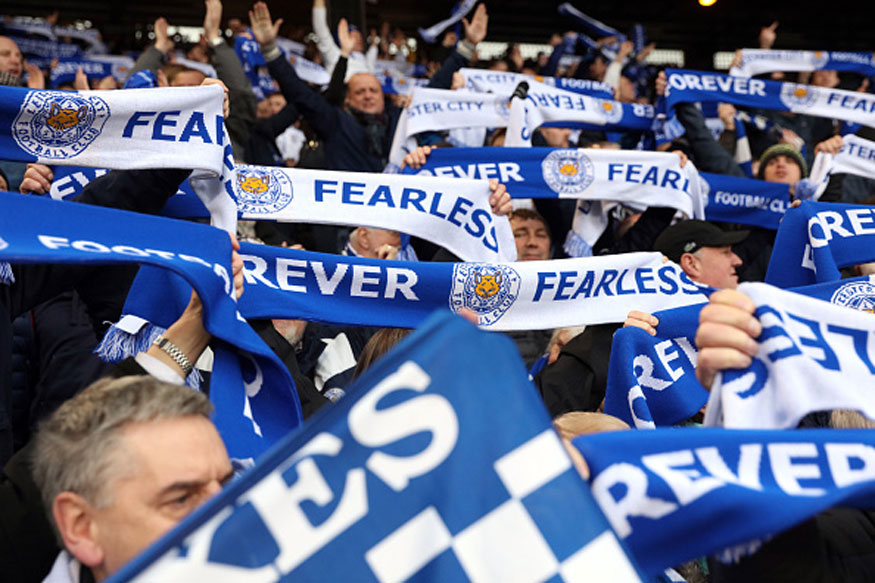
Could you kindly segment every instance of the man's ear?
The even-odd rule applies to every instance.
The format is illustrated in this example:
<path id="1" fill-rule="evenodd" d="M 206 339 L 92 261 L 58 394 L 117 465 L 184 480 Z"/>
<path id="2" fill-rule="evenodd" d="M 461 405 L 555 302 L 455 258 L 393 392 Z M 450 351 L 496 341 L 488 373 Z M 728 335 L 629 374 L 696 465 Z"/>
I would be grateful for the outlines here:
<path id="1" fill-rule="evenodd" d="M 97 541 L 97 526 L 94 520 L 94 507 L 80 495 L 66 491 L 59 494 L 55 499 L 52 506 L 53 515 L 66 549 L 83 564 L 88 567 L 99 566 L 104 560 L 104 551 Z"/>
<path id="2" fill-rule="evenodd" d="M 684 253 L 680 258 L 680 265 L 682 269 L 690 278 L 695 280 L 700 274 L 700 267 L 697 259 L 692 253 Z"/>
<path id="3" fill-rule="evenodd" d="M 362 251 L 372 251 L 372 243 L 370 240 L 370 230 L 365 227 L 358 227 L 357 241 L 359 246 Z"/>

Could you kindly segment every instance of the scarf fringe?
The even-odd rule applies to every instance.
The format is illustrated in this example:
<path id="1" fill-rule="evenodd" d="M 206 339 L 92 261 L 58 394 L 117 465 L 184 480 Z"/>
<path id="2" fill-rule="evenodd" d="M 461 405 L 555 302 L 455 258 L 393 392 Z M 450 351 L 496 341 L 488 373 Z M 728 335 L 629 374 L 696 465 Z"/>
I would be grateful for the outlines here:
<path id="1" fill-rule="evenodd" d="M 15 278 L 11 266 L 8 262 L 0 262 L 0 283 L 7 284 L 11 285 L 11 284 L 15 283 Z"/>
<path id="2" fill-rule="evenodd" d="M 131 333 L 120 328 L 116 324 L 112 325 L 94 351 L 104 362 L 116 363 L 148 350 L 157 337 L 164 333 L 166 329 L 146 322 L 136 333 Z M 199 370 L 195 367 L 185 380 L 185 384 L 195 390 L 201 390 L 203 378 Z"/>
<path id="3" fill-rule="evenodd" d="M 564 251 L 571 257 L 577 258 L 582 257 L 589 257 L 593 255 L 593 249 L 580 235 L 573 231 L 569 231 L 563 246 Z"/>

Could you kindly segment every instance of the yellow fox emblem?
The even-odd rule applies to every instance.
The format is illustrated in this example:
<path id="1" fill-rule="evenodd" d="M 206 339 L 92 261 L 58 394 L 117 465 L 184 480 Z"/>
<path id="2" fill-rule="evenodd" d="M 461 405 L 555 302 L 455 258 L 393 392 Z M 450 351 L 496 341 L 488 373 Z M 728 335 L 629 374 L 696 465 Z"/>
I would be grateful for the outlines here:
<path id="1" fill-rule="evenodd" d="M 87 106 L 83 105 L 77 109 L 73 108 L 61 108 L 57 103 L 51 103 L 50 110 L 46 123 L 53 129 L 59 131 L 67 130 L 78 125 L 85 116 L 87 112 Z"/>
<path id="2" fill-rule="evenodd" d="M 479 273 L 475 273 L 475 278 L 476 286 L 474 290 L 477 295 L 482 298 L 489 298 L 498 293 L 502 279 L 502 273 L 497 273 L 493 275 L 483 275 Z"/>
<path id="3" fill-rule="evenodd" d="M 569 176 L 575 176 L 578 172 L 578 167 L 574 163 L 566 162 L 560 166 L 559 171 L 562 175 Z"/>
<path id="4" fill-rule="evenodd" d="M 795 89 L 793 93 L 793 96 L 798 98 L 802 98 L 806 96 L 808 91 L 804 88 L 800 87 L 796 89 Z"/>
<path id="5" fill-rule="evenodd" d="M 243 191 L 257 195 L 267 192 L 270 180 L 270 176 L 265 176 L 261 177 L 255 176 L 248 176 L 244 178 L 239 175 L 237 175 L 238 184 Z"/>

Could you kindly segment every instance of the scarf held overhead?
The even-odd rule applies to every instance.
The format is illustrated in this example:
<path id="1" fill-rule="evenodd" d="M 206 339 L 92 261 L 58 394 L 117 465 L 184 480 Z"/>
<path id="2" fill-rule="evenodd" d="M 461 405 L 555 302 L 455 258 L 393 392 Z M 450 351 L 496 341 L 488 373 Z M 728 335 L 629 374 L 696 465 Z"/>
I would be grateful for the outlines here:
<path id="1" fill-rule="evenodd" d="M 2 194 L 0 198 L 0 230 L 3 236 L 0 259 L 14 263 L 78 263 L 82 264 L 143 263 L 166 275 L 174 273 L 189 283 L 186 288 L 150 288 L 148 293 L 154 301 L 168 305 L 185 306 L 193 285 L 203 303 L 206 329 L 218 340 L 210 396 L 216 406 L 216 423 L 232 456 L 243 458 L 254 457 L 301 422 L 300 406 L 289 373 L 273 353 L 239 315 L 234 301 L 230 264 L 231 251 L 229 237 L 224 233 L 211 227 L 114 210 L 20 195 Z M 167 314 L 162 324 L 166 327 L 180 315 L 176 312 Z"/>
<path id="2" fill-rule="evenodd" d="M 202 580 L 263 582 L 284 581 L 342 581 L 421 582 L 591 580 L 636 583 L 641 580 L 568 457 L 530 383 L 510 340 L 481 332 L 459 318 L 446 314 L 432 318 L 358 379 L 350 394 L 270 453 L 250 472 L 230 485 L 166 537 L 110 579 L 110 583 Z M 515 423 L 496 425 L 488 411 L 498 401 Z M 490 366 L 483 366 L 483 354 L 489 354 Z M 473 468 L 479 479 L 470 480 Z"/>
<path id="3" fill-rule="evenodd" d="M 667 80 L 666 95 L 666 105 L 671 111 L 676 103 L 717 101 L 741 106 L 799 113 L 860 123 L 871 126 L 875 125 L 875 95 L 870 94 L 791 83 L 731 76 L 722 74 L 688 70 L 666 69 Z"/>
<path id="4" fill-rule="evenodd" d="M 779 71 L 794 72 L 800 71 L 807 72 L 819 70 L 833 70 L 841 72 L 856 72 L 868 77 L 875 76 L 875 55 L 870 52 L 803 51 L 793 50 L 741 49 L 741 64 L 730 71 L 730 75 L 751 77 L 766 73 Z"/>
<path id="5" fill-rule="evenodd" d="M 872 340 L 875 335 L 875 321 L 859 312 L 760 283 L 744 283 L 739 289 L 750 297 L 757 307 L 755 314 L 763 326 L 763 331 L 758 339 L 759 350 L 747 369 L 725 371 L 718 375 L 713 386 L 705 416 L 705 425 L 733 428 L 777 429 L 794 427 L 809 412 L 837 409 L 851 409 L 859 411 L 871 419 L 875 419 L 875 395 L 871 390 L 875 376 L 875 366 L 872 361 Z"/>
<path id="6" fill-rule="evenodd" d="M 540 329 L 623 321 L 633 300 L 639 309 L 651 312 L 672 307 L 702 302 L 706 296 L 675 264 L 663 264 L 659 253 L 633 253 L 616 256 L 581 259 L 503 263 L 436 263 L 402 262 L 338 256 L 243 243 L 241 247 L 247 290 L 240 301 L 241 311 L 248 318 L 277 318 L 310 320 L 336 324 L 415 328 L 433 311 L 467 308 L 476 313 L 480 326 L 498 331 Z"/>
<path id="7" fill-rule="evenodd" d="M 835 505 L 869 508 L 875 494 L 875 453 L 870 430 L 731 431 L 709 428 L 666 428 L 647 432 L 621 431 L 580 436 L 573 441 L 590 467 L 592 492 L 613 527 L 647 576 L 654 577 L 663 569 L 700 556 L 719 554 L 728 559 L 758 547 L 760 541 Z"/>

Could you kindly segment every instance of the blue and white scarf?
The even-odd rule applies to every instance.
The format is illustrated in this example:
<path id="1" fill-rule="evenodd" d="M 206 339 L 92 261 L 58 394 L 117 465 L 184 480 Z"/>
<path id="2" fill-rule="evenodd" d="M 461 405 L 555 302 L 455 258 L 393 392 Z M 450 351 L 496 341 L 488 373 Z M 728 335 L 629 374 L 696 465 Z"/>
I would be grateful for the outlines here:
<path id="1" fill-rule="evenodd" d="M 413 136 L 424 132 L 441 131 L 457 128 L 489 128 L 506 127 L 509 114 L 508 96 L 488 94 L 469 91 L 455 91 L 417 87 L 412 91 L 410 104 L 401 112 L 390 150 L 388 163 L 384 173 L 398 173 L 405 155 L 415 150 L 417 144 Z"/>
<path id="2" fill-rule="evenodd" d="M 489 203 L 489 186 L 487 181 L 462 181 L 440 178 L 394 176 L 385 174 L 340 172 L 237 165 L 232 189 L 241 215 L 245 219 L 357 225 L 400 231 L 421 237 L 440 245 L 467 261 L 512 261 L 516 259 L 516 249 L 508 218 L 493 215 Z"/>
<path id="3" fill-rule="evenodd" d="M 671 153 L 584 149 L 483 147 L 479 148 L 438 148 L 433 150 L 423 166 L 417 170 L 405 167 L 404 174 L 483 179 L 496 179 L 505 185 L 513 198 L 574 198 L 588 200 L 607 200 L 628 203 L 639 203 L 643 206 L 666 206 L 676 208 L 692 218 L 704 218 L 705 201 L 699 197 L 697 173 L 694 166 L 680 167 L 680 157 Z"/>
<path id="4" fill-rule="evenodd" d="M 871 207 L 833 203 L 803 202 L 800 207 L 788 210 L 779 228 L 766 276 L 766 283 L 785 288 L 841 279 L 840 268 L 875 261 L 875 216 Z"/>
<path id="5" fill-rule="evenodd" d="M 643 209 L 649 206 L 674 207 L 689 218 L 705 218 L 705 198 L 695 167 L 689 163 L 681 169 L 679 156 L 667 153 L 589 149 L 516 148 L 488 148 L 439 148 L 432 151 L 423 167 L 417 171 L 407 168 L 403 172 L 442 176 L 496 178 L 506 186 L 514 199 L 541 198 L 573 198 L 589 201 L 604 201 L 624 204 Z M 590 256 L 592 247 L 609 223 L 599 204 L 580 205 L 566 247 L 566 252 L 575 257 Z M 591 212 L 593 206 L 599 207 Z"/>
<path id="6" fill-rule="evenodd" d="M 166 88 L 159 90 L 101 91 L 77 92 L 34 90 L 11 87 L 0 87 L 0 158 L 8 160 L 120 169 L 170 168 L 189 167 L 217 175 L 222 173 L 224 151 L 223 140 L 222 89 L 216 86 L 187 88 Z"/>
<path id="7" fill-rule="evenodd" d="M 785 82 L 772 81 L 689 70 L 666 69 L 667 79 L 666 104 L 670 110 L 679 102 L 718 101 L 743 106 L 799 113 L 860 123 L 871 126 L 875 125 L 875 95 Z"/>
<path id="8" fill-rule="evenodd" d="M 233 164 L 231 146 L 225 130 L 222 111 L 223 91 L 217 86 L 113 91 L 74 92 L 32 90 L 0 86 L 0 118 L 6 122 L 0 124 L 0 158 L 25 162 L 117 169 L 192 168 L 191 183 L 211 215 L 214 224 L 234 233 L 236 225 L 235 203 L 223 186 L 223 182 L 229 182 Z"/>
<path id="9" fill-rule="evenodd" d="M 567 2 L 562 4 L 558 8 L 559 14 L 569 17 L 593 34 L 598 38 L 608 37 L 613 36 L 617 38 L 617 42 L 621 43 L 626 40 L 626 36 L 617 30 L 585 14 L 571 5 L 572 4 Z"/>
<path id="10" fill-rule="evenodd" d="M 246 291 L 240 299 L 240 311 L 248 319 L 298 319 L 332 324 L 411 328 L 421 324 L 433 311 L 467 308 L 475 313 L 482 328 L 499 331 L 540 329 L 624 321 L 631 300 L 641 309 L 650 312 L 703 302 L 706 296 L 675 264 L 664 264 L 658 253 L 634 253 L 617 256 L 580 259 L 505 263 L 441 263 L 390 261 L 319 253 L 241 243 Z M 124 314 L 136 317 L 133 331 L 122 321 L 122 331 L 138 333 L 144 321 L 159 324 L 172 320 L 164 301 L 156 301 L 149 296 L 149 289 L 173 287 L 160 272 L 152 270 L 147 281 L 142 272 L 129 294 Z M 182 306 L 188 299 L 183 290 L 179 290 L 177 302 Z"/>
<path id="11" fill-rule="evenodd" d="M 463 68 L 458 71 L 466 78 L 466 87 L 469 91 L 493 93 L 510 96 L 521 81 L 542 83 L 548 86 L 603 99 L 612 100 L 614 94 L 611 86 L 602 82 L 586 79 L 580 79 L 537 76 L 533 77 L 519 73 L 486 70 L 482 69 Z"/>
<path id="12" fill-rule="evenodd" d="M 814 198 L 818 199 L 826 189 L 833 174 L 852 174 L 875 180 L 875 142 L 860 137 L 853 134 L 843 135 L 843 146 L 836 156 L 825 152 L 818 153 L 812 166 L 810 181 L 815 187 Z"/>
<path id="13" fill-rule="evenodd" d="M 654 106 L 600 99 L 532 82 L 525 100 L 515 99 L 510 102 L 510 113 L 507 125 L 506 146 L 526 146 L 531 144 L 531 135 L 534 130 L 542 125 L 546 125 L 584 129 L 599 129 L 650 130 L 656 118 L 656 111 Z"/>
<path id="14" fill-rule="evenodd" d="M 623 321 L 633 300 L 640 309 L 651 312 L 672 307 L 702 302 L 706 296 L 675 264 L 664 264 L 658 253 L 634 253 L 617 256 L 580 259 L 505 263 L 438 263 L 404 262 L 338 256 L 272 247 L 243 244 L 241 250 L 247 289 L 240 302 L 241 312 L 248 318 L 275 318 L 298 319 L 344 325 L 362 325 L 386 327 L 416 327 L 434 310 L 469 308 L 476 314 L 482 327 L 499 331 L 540 329 Z"/>
<path id="15" fill-rule="evenodd" d="M 126 581 L 249 580 L 424 582 L 590 580 L 636 583 L 642 579 L 609 527 L 557 437 L 510 341 L 477 330 L 456 316 L 444 315 L 432 318 L 363 375 L 345 398 L 312 421 L 303 431 L 287 439 L 249 471 L 110 579 L 110 583 Z M 491 409 L 498 401 L 513 423 L 496 426 Z"/>
<path id="16" fill-rule="evenodd" d="M 405 95 L 409 95 L 417 87 L 425 87 L 430 81 L 425 78 L 417 78 L 404 76 L 397 73 L 391 74 L 376 74 L 377 78 L 380 82 L 383 89 L 384 94 Z"/>
<path id="17" fill-rule="evenodd" d="M 694 371 L 697 360 L 695 337 L 700 313 L 703 303 L 664 311 L 654 314 L 659 320 L 655 337 L 635 326 L 623 327 L 614 334 L 604 406 L 605 413 L 619 418 L 638 429 L 672 425 L 694 416 L 707 403 L 708 393 L 697 380 Z M 639 309 L 635 305 L 630 305 L 630 309 Z"/>
<path id="18" fill-rule="evenodd" d="M 0 259 L 14 263 L 78 263 L 101 264 L 142 263 L 163 274 L 176 273 L 173 277 L 184 285 L 147 290 L 151 301 L 161 304 L 165 320 L 154 320 L 165 328 L 178 318 L 194 286 L 204 306 L 205 328 L 217 339 L 210 396 L 216 406 L 216 423 L 231 455 L 238 458 L 255 457 L 301 423 L 301 409 L 292 381 L 286 368 L 237 313 L 230 266 L 231 249 L 228 235 L 211 227 L 114 210 L 4 193 L 0 198 L 0 230 L 3 234 Z"/>
<path id="19" fill-rule="evenodd" d="M 802 51 L 797 50 L 741 49 L 741 64 L 737 67 L 733 67 L 730 71 L 731 75 L 751 77 L 765 73 L 780 71 L 794 72 L 801 71 L 832 70 L 843 72 L 854 72 L 862 74 L 867 77 L 875 76 L 875 55 L 871 52 Z"/>
<path id="20" fill-rule="evenodd" d="M 697 351 L 694 341 L 698 324 L 698 315 L 703 305 L 693 305 L 656 313 L 659 323 L 656 336 L 651 336 L 639 328 L 631 326 L 620 329 L 614 335 L 605 401 L 605 412 L 620 418 L 633 427 L 644 428 L 673 425 L 691 417 L 705 405 L 709 395 L 696 379 L 695 370 Z M 862 311 L 875 310 L 875 275 L 795 288 L 790 291 L 838 305 Z"/>
<path id="21" fill-rule="evenodd" d="M 843 307 L 760 283 L 745 283 L 738 288 L 753 300 L 757 307 L 755 314 L 763 325 L 763 331 L 758 339 L 759 349 L 750 367 L 743 370 L 728 370 L 718 375 L 712 388 L 705 416 L 706 425 L 734 428 L 778 429 L 795 427 L 804 416 L 811 412 L 835 409 L 851 409 L 859 411 L 871 419 L 875 419 L 875 398 L 869 389 L 875 376 L 870 343 L 875 331 L 875 320 Z M 844 288 L 843 293 L 848 296 L 856 293 L 852 288 Z M 871 293 L 871 282 L 863 285 Z"/>
<path id="22" fill-rule="evenodd" d="M 788 185 L 747 178 L 742 178 L 718 174 L 700 172 L 699 174 L 707 184 L 707 204 L 705 208 L 706 219 L 710 221 L 736 223 L 777 230 L 790 202 Z"/>
<path id="23" fill-rule="evenodd" d="M 15 34 L 9 34 L 9 38 L 14 41 L 24 56 L 31 56 L 31 55 L 48 59 L 61 58 L 75 58 L 83 56 L 82 49 L 77 44 L 60 42 L 53 40 L 46 40 Z"/>
<path id="24" fill-rule="evenodd" d="M 87 59 L 59 59 L 58 64 L 51 69 L 50 84 L 53 89 L 63 84 L 71 84 L 75 79 L 77 70 L 81 67 L 88 80 L 99 80 L 111 75 L 116 81 L 124 82 L 135 63 L 130 57 L 115 56 L 111 58 L 107 57 L 93 56 Z"/>
<path id="25" fill-rule="evenodd" d="M 592 492 L 615 531 L 626 544 L 646 576 L 653 577 L 667 567 L 698 557 L 716 554 L 727 559 L 756 550 L 762 540 L 833 506 L 870 507 L 875 494 L 875 454 L 871 430 L 730 431 L 704 428 L 666 428 L 647 432 L 623 431 L 585 435 L 572 440 L 590 467 Z"/>
<path id="26" fill-rule="evenodd" d="M 477 3 L 477 0 L 459 0 L 448 18 L 426 29 L 420 28 L 417 29 L 419 34 L 426 43 L 433 44 L 444 31 L 462 20 L 474 7 Z"/>

